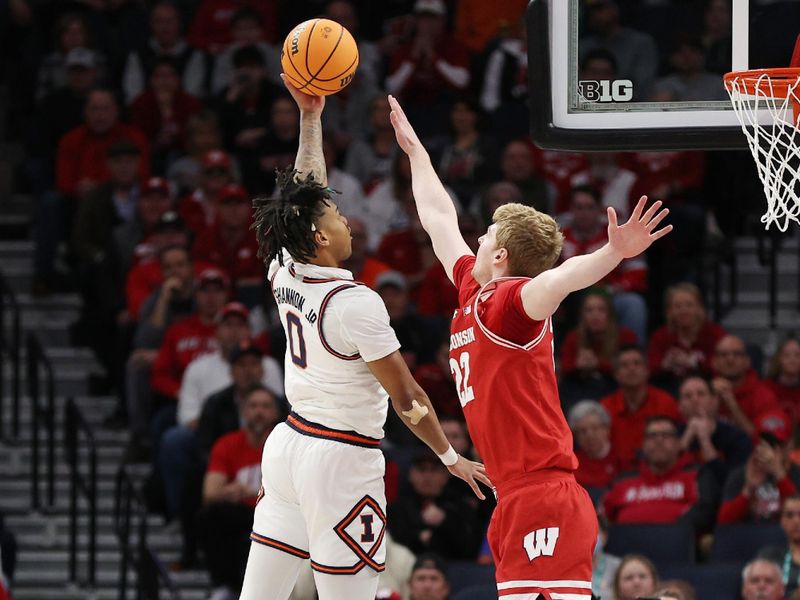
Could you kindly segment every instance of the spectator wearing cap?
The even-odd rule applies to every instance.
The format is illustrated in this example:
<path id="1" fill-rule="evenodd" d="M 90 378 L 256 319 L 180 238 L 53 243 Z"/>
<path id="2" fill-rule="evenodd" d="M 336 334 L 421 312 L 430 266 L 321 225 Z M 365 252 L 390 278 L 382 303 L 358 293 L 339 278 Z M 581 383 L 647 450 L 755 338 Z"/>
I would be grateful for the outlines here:
<path id="1" fill-rule="evenodd" d="M 182 88 L 179 67 L 176 61 L 169 57 L 161 57 L 156 60 L 149 73 L 148 86 L 132 103 L 130 109 L 130 123 L 145 134 L 150 145 L 154 170 L 164 172 L 170 159 L 176 155 L 183 146 L 187 120 L 202 109 L 201 102 Z"/>
<path id="2" fill-rule="evenodd" d="M 167 57 L 174 61 L 184 90 L 195 97 L 204 97 L 206 92 L 206 62 L 203 53 L 190 46 L 181 36 L 181 19 L 177 9 L 173 3 L 168 1 L 157 1 L 153 6 L 150 12 L 149 26 L 151 35 L 142 45 L 127 55 L 122 75 L 122 88 L 128 104 L 144 92 L 148 77 L 159 59 Z"/>
<path id="3" fill-rule="evenodd" d="M 719 418 L 719 400 L 707 380 L 697 374 L 686 378 L 679 387 L 679 410 L 685 425 L 681 439 L 684 450 L 691 455 L 696 463 L 703 464 L 714 472 L 720 486 L 724 485 L 730 471 L 744 464 L 752 450 L 752 445 L 748 436 L 743 430 Z"/>
<path id="4" fill-rule="evenodd" d="M 389 266 L 369 254 L 367 250 L 367 240 L 368 236 L 366 227 L 363 221 L 356 217 L 347 217 L 352 240 L 352 254 L 340 265 L 353 273 L 354 280 L 361 282 L 374 290 L 379 276 L 391 270 Z"/>
<path id="5" fill-rule="evenodd" d="M 417 0 L 414 4 L 414 33 L 412 39 L 398 47 L 392 55 L 385 84 L 388 92 L 402 99 L 405 110 L 413 122 L 418 123 L 420 130 L 433 133 L 446 133 L 447 114 L 449 105 L 448 99 L 458 92 L 466 90 L 470 82 L 469 53 L 465 47 L 447 34 L 447 8 L 443 0 Z"/>
<path id="6" fill-rule="evenodd" d="M 389 314 L 391 327 L 395 332 L 401 345 L 400 351 L 409 367 L 413 371 L 417 365 L 432 361 L 437 331 L 432 331 L 430 322 L 412 312 L 409 303 L 408 283 L 404 275 L 396 271 L 387 271 L 379 276 L 376 281 L 376 290 L 383 300 Z"/>
<path id="7" fill-rule="evenodd" d="M 71 130 L 62 137 L 58 144 L 56 174 L 56 190 L 44 193 L 39 197 L 34 218 L 33 237 L 35 244 L 34 269 L 35 273 L 34 288 L 35 293 L 47 293 L 54 283 L 54 259 L 58 244 L 66 239 L 72 225 L 76 208 L 74 200 L 84 200 L 102 183 L 109 179 L 106 155 L 111 146 L 123 140 L 130 140 L 139 147 L 141 158 L 139 170 L 139 179 L 149 176 L 149 158 L 146 141 L 140 132 L 118 121 L 118 108 L 112 92 L 108 90 L 95 89 L 87 95 L 84 111 L 85 123 Z"/>
<path id="8" fill-rule="evenodd" d="M 264 37 L 265 33 L 262 13 L 250 6 L 245 6 L 234 13 L 231 22 L 231 42 L 220 53 L 215 56 L 211 78 L 211 94 L 216 96 L 223 92 L 232 83 L 234 73 L 233 56 L 238 49 L 245 46 L 253 46 L 261 53 L 268 77 L 272 83 L 282 86 L 282 82 L 279 76 L 282 71 L 280 63 L 280 51 L 275 45 L 266 41 Z"/>
<path id="9" fill-rule="evenodd" d="M 790 461 L 790 454 L 793 446 L 791 428 L 785 419 L 764 419 L 756 431 L 758 436 L 752 453 L 746 463 L 731 471 L 723 487 L 722 502 L 717 517 L 718 523 L 722 524 L 742 522 L 775 522 L 779 519 L 781 505 L 786 498 L 797 493 L 800 488 L 800 467 Z"/>
<path id="10" fill-rule="evenodd" d="M 649 373 L 645 352 L 639 346 L 623 346 L 614 357 L 614 378 L 619 387 L 617 391 L 605 397 L 600 401 L 611 417 L 611 444 L 624 469 L 634 468 L 638 463 L 637 455 L 643 440 L 645 427 L 649 418 L 655 416 L 664 416 L 674 419 L 679 417 L 676 401 L 671 395 L 648 384 Z"/>
<path id="11" fill-rule="evenodd" d="M 263 445 L 281 417 L 281 411 L 273 394 L 261 386 L 250 389 L 243 399 L 241 415 L 242 425 L 237 431 L 224 435 L 213 445 L 203 484 L 203 508 L 198 516 L 200 534 L 212 585 L 216 588 L 225 588 L 235 594 L 241 590 L 250 547 L 249 535 L 252 529 L 253 513 L 261 488 L 262 475 L 261 462 Z"/>
<path id="12" fill-rule="evenodd" d="M 620 21 L 620 9 L 617 0 L 588 0 L 586 4 L 587 12 L 587 27 L 589 34 L 581 40 L 581 58 L 587 53 L 600 48 L 608 50 L 614 55 L 617 63 L 619 77 L 632 80 L 634 87 L 634 100 L 640 100 L 648 97 L 650 88 L 656 76 L 659 64 L 658 50 L 654 39 L 648 34 L 623 26 Z"/>
<path id="13" fill-rule="evenodd" d="M 225 272 L 237 287 L 254 286 L 262 286 L 264 279 L 264 263 L 258 256 L 258 243 L 250 228 L 252 213 L 250 197 L 246 190 L 238 184 L 227 184 L 218 194 L 216 200 L 216 219 L 213 225 L 203 230 L 197 237 L 193 245 L 192 252 L 195 260 L 204 261 L 215 264 Z"/>
<path id="14" fill-rule="evenodd" d="M 410 488 L 399 495 L 397 500 L 388 507 L 388 527 L 395 539 L 415 553 L 436 552 L 448 558 L 469 560 L 476 558 L 481 540 L 482 532 L 475 507 L 447 486 L 450 476 L 446 468 L 428 449 L 420 449 L 414 457 L 409 473 Z"/>
<path id="15" fill-rule="evenodd" d="M 800 583 L 800 495 L 794 494 L 784 499 L 780 511 L 780 525 L 786 537 L 787 543 L 779 546 L 770 546 L 759 550 L 758 557 L 773 561 L 782 567 L 783 575 L 787 596 L 792 597 L 791 594 L 797 590 Z"/>
<path id="16" fill-rule="evenodd" d="M 214 223 L 216 215 L 216 198 L 220 191 L 227 185 L 235 182 L 234 167 L 231 156 L 223 150 L 215 149 L 205 153 L 201 161 L 202 172 L 200 178 L 200 185 L 187 196 L 180 201 L 178 209 L 179 214 L 191 231 L 197 234 Z"/>
<path id="17" fill-rule="evenodd" d="M 234 16 L 239 10 L 248 7 L 258 11 L 261 15 L 261 22 L 264 28 L 263 36 L 266 41 L 273 42 L 277 41 L 278 9 L 279 3 L 275 0 L 202 0 L 195 13 L 187 36 L 190 44 L 216 55 L 232 41 L 231 23 Z"/>
<path id="18" fill-rule="evenodd" d="M 164 215 L 171 211 L 173 207 L 174 196 L 169 182 L 161 177 L 151 177 L 142 183 L 134 217 L 131 221 L 117 225 L 111 232 L 112 241 L 120 275 L 126 275 L 134 263 L 147 258 L 152 258 L 156 251 L 154 243 L 150 239 L 156 232 Z"/>
<path id="19" fill-rule="evenodd" d="M 249 337 L 251 332 L 248 320 L 249 312 L 245 306 L 235 301 L 223 306 L 216 336 L 218 348 L 213 352 L 201 356 L 192 361 L 187 368 L 182 381 L 178 399 L 177 420 L 179 425 L 195 430 L 206 399 L 231 384 L 231 364 L 241 358 L 244 353 L 261 359 L 264 373 L 262 383 L 277 397 L 283 396 L 284 390 L 282 369 L 273 357 L 264 355 L 260 346 Z"/>
<path id="20" fill-rule="evenodd" d="M 414 564 L 409 581 L 409 600 L 447 600 L 450 596 L 450 587 L 444 562 L 438 555 L 431 553 L 426 553 L 419 556 Z"/>
<path id="21" fill-rule="evenodd" d="M 268 132 L 260 141 L 256 153 L 256 162 L 258 171 L 253 171 L 248 175 L 247 163 L 243 162 L 244 177 L 246 181 L 251 180 L 254 191 L 263 194 L 271 194 L 275 188 L 275 169 L 284 169 L 293 165 L 299 143 L 300 117 L 296 103 L 287 95 L 279 95 L 273 101 L 270 108 L 270 116 Z"/>
<path id="22" fill-rule="evenodd" d="M 255 152 L 270 128 L 270 110 L 272 102 L 277 96 L 286 92 L 267 79 L 267 72 L 263 57 L 258 49 L 251 45 L 239 47 L 233 54 L 232 59 L 234 68 L 231 83 L 220 97 L 219 112 L 223 130 L 225 146 L 233 151 L 241 163 L 254 160 Z M 246 182 L 247 178 L 246 169 L 243 169 Z"/>
<path id="23" fill-rule="evenodd" d="M 203 159 L 207 152 L 220 148 L 222 144 L 222 136 L 218 117 L 215 112 L 209 109 L 205 109 L 188 118 L 182 155 L 173 159 L 167 169 L 166 176 L 176 188 L 181 198 L 200 186 L 203 173 Z M 240 180 L 239 173 L 237 165 L 231 164 L 233 180 Z"/>
<path id="24" fill-rule="evenodd" d="M 608 489 L 613 481 L 622 472 L 622 466 L 611 443 L 611 418 L 607 410 L 598 402 L 591 400 L 583 400 L 573 406 L 568 415 L 568 422 L 574 437 L 575 453 L 579 460 L 579 466 L 575 473 L 576 480 L 589 491 L 594 501 Z"/>
<path id="25" fill-rule="evenodd" d="M 611 524 L 648 524 L 684 522 L 694 526 L 697 531 L 708 531 L 713 524 L 715 506 L 718 493 L 718 486 L 712 473 L 684 463 L 680 458 L 682 450 L 677 425 L 673 420 L 667 417 L 652 417 L 646 426 L 642 451 L 642 461 L 638 472 L 623 476 L 617 480 L 603 500 L 604 513 Z"/>
<path id="26" fill-rule="evenodd" d="M 771 389 L 762 382 L 757 374 L 751 367 L 751 361 L 742 338 L 732 335 L 726 335 L 717 342 L 712 361 L 715 376 L 711 383 L 721 402 L 721 414 L 752 435 L 756 430 L 759 418 L 765 413 L 781 409 Z"/>
<path id="27" fill-rule="evenodd" d="M 216 344 L 215 337 L 218 315 L 228 296 L 230 283 L 226 275 L 218 269 L 206 269 L 198 275 L 195 295 L 196 313 L 170 326 L 166 331 L 152 370 L 151 383 L 154 392 L 169 401 L 169 407 L 174 414 L 181 380 L 185 369 L 194 358 L 214 350 Z"/>

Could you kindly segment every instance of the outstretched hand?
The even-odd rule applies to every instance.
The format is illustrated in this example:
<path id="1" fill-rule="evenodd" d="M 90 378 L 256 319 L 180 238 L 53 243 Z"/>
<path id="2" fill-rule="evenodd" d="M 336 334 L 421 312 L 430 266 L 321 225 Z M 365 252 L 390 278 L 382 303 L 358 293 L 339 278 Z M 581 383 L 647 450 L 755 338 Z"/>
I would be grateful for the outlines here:
<path id="1" fill-rule="evenodd" d="M 287 77 L 283 73 L 279 75 L 285 86 L 297 104 L 302 113 L 322 113 L 325 105 L 325 97 L 307 94 L 301 91 L 291 83 Z"/>
<path id="2" fill-rule="evenodd" d="M 389 94 L 388 99 L 391 109 L 390 116 L 390 120 L 395 132 L 397 141 L 402 150 L 410 156 L 414 153 L 420 151 L 424 151 L 424 148 L 408 119 L 397 100 Z"/>
<path id="3" fill-rule="evenodd" d="M 609 245 L 624 258 L 629 258 L 639 255 L 644 251 L 655 241 L 668 234 L 673 229 L 673 225 L 668 225 L 656 231 L 655 230 L 659 224 L 669 213 L 669 209 L 658 210 L 662 205 L 662 201 L 657 201 L 644 213 L 644 209 L 647 203 L 647 196 L 642 196 L 639 200 L 628 221 L 622 225 L 618 225 L 616 211 L 611 207 L 607 208 L 608 218 L 608 235 Z"/>
<path id="4" fill-rule="evenodd" d="M 471 461 L 459 455 L 458 460 L 454 465 L 447 467 L 451 474 L 463 480 L 468 484 L 479 499 L 485 500 L 485 496 L 481 491 L 477 483 L 478 480 L 493 489 L 493 485 L 486 474 L 484 464 Z"/>

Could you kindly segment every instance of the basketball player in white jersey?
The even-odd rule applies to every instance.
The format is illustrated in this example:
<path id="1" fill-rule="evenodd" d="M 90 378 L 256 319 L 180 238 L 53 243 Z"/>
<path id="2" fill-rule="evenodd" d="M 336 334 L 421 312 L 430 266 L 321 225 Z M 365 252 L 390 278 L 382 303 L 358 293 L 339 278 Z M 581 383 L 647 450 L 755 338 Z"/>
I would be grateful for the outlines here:
<path id="1" fill-rule="evenodd" d="M 301 130 L 295 171 L 278 174 L 279 198 L 254 200 L 256 230 L 263 258 L 270 261 L 268 275 L 286 335 L 285 388 L 292 411 L 286 422 L 277 426 L 265 444 L 262 462 L 262 493 L 255 512 L 251 546 L 241 600 L 288 599 L 303 559 L 310 558 L 320 600 L 374 600 L 380 572 L 384 570 L 385 499 L 384 490 L 384 458 L 379 447 L 388 406 L 387 393 L 393 407 L 406 425 L 436 453 L 452 473 L 467 482 L 479 498 L 484 498 L 475 480 L 491 485 L 482 466 L 457 455 L 447 441 L 426 393 L 416 384 L 403 359 L 386 310 L 379 296 L 337 266 L 351 254 L 351 238 L 346 218 L 338 212 L 327 184 L 320 119 L 325 98 L 306 95 L 287 85 L 301 111 Z"/>

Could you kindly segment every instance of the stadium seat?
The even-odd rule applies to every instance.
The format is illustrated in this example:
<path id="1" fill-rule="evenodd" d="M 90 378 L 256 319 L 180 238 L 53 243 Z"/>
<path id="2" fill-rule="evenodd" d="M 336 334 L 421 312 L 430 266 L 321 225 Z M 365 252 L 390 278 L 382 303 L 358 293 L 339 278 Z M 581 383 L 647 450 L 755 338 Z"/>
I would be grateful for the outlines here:
<path id="1" fill-rule="evenodd" d="M 608 540 L 605 546 L 605 552 L 619 556 L 623 556 L 629 553 L 639 553 L 648 557 L 658 566 L 672 564 L 688 564 L 694 561 L 695 549 L 693 528 L 687 524 L 675 523 L 677 524 L 657 524 L 613 525 L 609 527 Z"/>
<path id="2" fill-rule="evenodd" d="M 720 525 L 715 530 L 711 556 L 712 562 L 721 563 L 744 563 L 755 557 L 760 550 L 769 546 L 778 546 L 786 544 L 786 539 L 782 529 L 776 524 L 754 523 L 738 523 L 740 524 Z"/>
<path id="3" fill-rule="evenodd" d="M 470 587 L 487 586 L 491 586 L 495 591 L 496 598 L 496 590 L 494 566 L 488 565 L 479 565 L 473 562 L 460 562 L 454 561 L 449 563 L 448 568 L 448 579 L 450 583 L 451 592 L 454 596 L 459 591 Z"/>
<path id="4" fill-rule="evenodd" d="M 660 569 L 659 575 L 661 580 L 674 579 L 686 580 L 694 586 L 697 599 L 725 598 L 732 599 L 739 597 L 741 586 L 741 571 L 743 565 L 735 564 L 711 564 L 709 565 L 669 565 Z"/>
<path id="5" fill-rule="evenodd" d="M 497 588 L 495 584 L 482 584 L 465 588 L 456 593 L 451 596 L 452 600 L 497 600 L 498 596 Z"/>

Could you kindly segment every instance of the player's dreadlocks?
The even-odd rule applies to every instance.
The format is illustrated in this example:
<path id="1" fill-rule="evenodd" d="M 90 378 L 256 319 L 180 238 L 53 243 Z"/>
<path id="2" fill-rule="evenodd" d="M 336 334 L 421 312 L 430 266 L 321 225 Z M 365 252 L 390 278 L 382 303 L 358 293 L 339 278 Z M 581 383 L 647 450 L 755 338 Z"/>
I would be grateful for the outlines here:
<path id="1" fill-rule="evenodd" d="M 259 256 L 267 263 L 276 258 L 283 264 L 282 248 L 286 249 L 293 258 L 299 262 L 307 262 L 317 254 L 314 239 L 315 224 L 322 215 L 334 191 L 315 180 L 313 173 L 304 178 L 297 178 L 298 173 L 294 168 L 276 172 L 276 181 L 279 192 L 278 198 L 258 197 L 253 200 L 254 224 L 259 245 Z"/>

